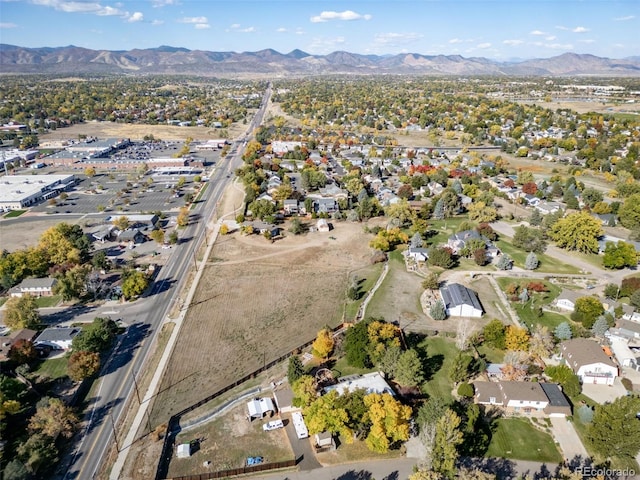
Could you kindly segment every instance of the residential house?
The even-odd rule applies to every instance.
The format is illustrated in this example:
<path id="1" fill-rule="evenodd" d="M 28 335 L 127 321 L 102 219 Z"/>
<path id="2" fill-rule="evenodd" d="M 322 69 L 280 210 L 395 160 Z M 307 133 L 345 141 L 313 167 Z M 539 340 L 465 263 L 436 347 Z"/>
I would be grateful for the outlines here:
<path id="1" fill-rule="evenodd" d="M 45 277 L 43 278 L 30 278 L 24 279 L 21 283 L 10 290 L 10 296 L 15 297 L 21 297 L 25 295 L 29 295 L 37 297 L 48 296 L 52 296 L 54 288 L 57 283 L 57 279 L 49 277 Z"/>
<path id="2" fill-rule="evenodd" d="M 265 192 L 266 193 L 263 193 L 256 198 L 256 200 L 265 200 L 273 204 L 276 204 L 276 202 L 270 194 Z"/>
<path id="3" fill-rule="evenodd" d="M 448 316 L 480 318 L 483 314 L 483 308 L 475 292 L 461 284 L 453 283 L 444 286 L 440 288 L 440 294 L 445 306 L 446 310 Z"/>
<path id="4" fill-rule="evenodd" d="M 534 382 L 500 381 L 496 382 L 475 381 L 473 385 L 475 390 L 474 403 L 500 407 L 507 412 L 527 415 L 531 414 L 555 416 L 566 416 L 571 415 L 571 406 L 557 384 L 549 384 Z"/>
<path id="5" fill-rule="evenodd" d="M 611 385 L 614 383 L 614 379 L 618 376 L 618 367 L 604 351 L 598 343 L 592 340 L 584 338 L 577 338 L 560 343 L 560 354 L 567 364 L 580 379 L 582 383 L 592 384 Z"/>
<path id="6" fill-rule="evenodd" d="M 616 328 L 609 329 L 608 334 L 612 336 L 616 336 L 631 341 L 640 342 L 640 322 L 629 320 L 623 320 L 625 319 L 619 321 Z"/>
<path id="7" fill-rule="evenodd" d="M 577 292 L 571 290 L 563 289 L 555 300 L 555 306 L 560 309 L 567 310 L 565 311 L 573 312 L 575 308 L 575 304 L 576 300 L 584 295 Z"/>
<path id="8" fill-rule="evenodd" d="M 104 225 L 97 231 L 92 233 L 91 236 L 97 241 L 104 243 L 104 242 L 112 239 L 115 228 L 115 225 Z"/>
<path id="9" fill-rule="evenodd" d="M 564 208 L 564 204 L 557 202 L 544 201 L 540 201 L 535 207 L 543 215 L 555 213 L 563 209 Z"/>
<path id="10" fill-rule="evenodd" d="M 412 259 L 417 262 L 426 262 L 428 259 L 428 248 L 415 247 L 409 246 L 407 250 L 404 253 L 405 256 Z"/>
<path id="11" fill-rule="evenodd" d="M 486 244 L 487 256 L 489 258 L 495 258 L 500 254 L 500 250 L 487 238 L 478 233 L 476 230 L 464 230 L 466 231 L 459 232 L 449 237 L 446 245 L 452 250 L 454 254 L 459 255 L 461 251 L 465 248 L 467 242 L 471 240 L 481 240 Z"/>
<path id="12" fill-rule="evenodd" d="M 339 210 L 337 202 L 334 198 L 314 198 L 313 201 L 313 209 L 317 214 L 324 213 L 330 214 Z"/>
<path id="13" fill-rule="evenodd" d="M 38 332 L 28 329 L 13 330 L 7 337 L 2 337 L 0 345 L 0 362 L 8 360 L 8 354 L 10 350 L 14 344 L 21 340 L 29 341 L 33 341 Z"/>
<path id="14" fill-rule="evenodd" d="M 54 327 L 45 329 L 34 341 L 34 345 L 45 345 L 50 347 L 55 350 L 69 350 L 71 347 L 73 338 L 80 333 L 81 329 L 76 327 Z"/>
<path id="15" fill-rule="evenodd" d="M 540 203 L 541 199 L 537 197 L 534 195 L 529 194 L 525 194 L 522 198 L 525 203 L 529 206 L 533 206 L 534 207 Z"/>
<path id="16" fill-rule="evenodd" d="M 432 196 L 440 195 L 444 190 L 444 188 L 441 184 L 432 181 L 427 184 L 431 197 Z"/>
<path id="17" fill-rule="evenodd" d="M 635 369 L 638 368 L 638 363 L 637 354 L 634 353 L 629 346 L 628 342 L 626 340 L 619 338 L 610 338 L 610 346 L 613 353 L 619 365 L 623 367 L 630 367 Z"/>
<path id="18" fill-rule="evenodd" d="M 324 393 L 327 393 L 332 390 L 337 390 L 340 396 L 346 392 L 353 392 L 359 389 L 364 389 L 368 394 L 375 393 L 380 394 L 387 393 L 395 397 L 395 392 L 393 391 L 380 372 L 373 372 L 366 374 L 355 374 L 339 378 L 338 383 L 324 388 Z"/>
<path id="19" fill-rule="evenodd" d="M 283 201 L 283 209 L 285 214 L 288 215 L 298 214 L 300 211 L 299 204 L 298 200 L 294 199 L 287 199 Z"/>
<path id="20" fill-rule="evenodd" d="M 608 226 L 613 227 L 617 225 L 617 219 L 616 215 L 612 213 L 604 214 L 596 214 L 592 213 L 592 217 L 600 221 L 603 226 Z"/>
<path id="21" fill-rule="evenodd" d="M 623 312 L 622 319 L 625 320 L 629 320 L 633 322 L 640 322 L 640 311 L 637 311 L 633 306 L 625 304 L 621 304 Z"/>
<path id="22" fill-rule="evenodd" d="M 275 225 L 265 222 L 257 220 L 252 221 L 246 221 L 241 223 L 241 227 L 252 226 L 254 233 L 264 234 L 265 232 L 269 232 L 273 238 L 280 234 L 280 228 Z"/>

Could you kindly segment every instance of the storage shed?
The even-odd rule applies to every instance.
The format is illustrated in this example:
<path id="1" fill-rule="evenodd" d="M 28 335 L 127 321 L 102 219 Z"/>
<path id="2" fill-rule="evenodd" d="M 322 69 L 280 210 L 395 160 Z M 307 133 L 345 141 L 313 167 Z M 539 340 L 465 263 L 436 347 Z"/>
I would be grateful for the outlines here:
<path id="1" fill-rule="evenodd" d="M 250 420 L 257 419 L 262 419 L 267 413 L 271 414 L 275 412 L 275 408 L 273 402 L 271 398 L 255 398 L 247 403 L 248 413 Z"/>
<path id="2" fill-rule="evenodd" d="M 189 458 L 191 455 L 191 447 L 190 443 L 184 443 L 177 446 L 176 453 L 177 458 Z"/>

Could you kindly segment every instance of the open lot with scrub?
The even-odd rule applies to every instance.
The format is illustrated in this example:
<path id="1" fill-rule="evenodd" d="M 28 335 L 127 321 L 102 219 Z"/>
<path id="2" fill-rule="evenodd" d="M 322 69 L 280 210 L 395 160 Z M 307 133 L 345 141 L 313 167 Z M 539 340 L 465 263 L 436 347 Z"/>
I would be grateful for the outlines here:
<path id="1" fill-rule="evenodd" d="M 337 223 L 331 234 L 336 240 L 331 240 L 321 232 L 296 237 L 290 234 L 272 243 L 258 235 L 242 236 L 238 233 L 220 237 L 214 248 L 186 317 L 151 415 L 154 425 L 164 422 L 173 414 L 211 394 L 313 338 L 326 325 L 335 326 L 342 321 L 346 290 L 350 273 L 368 264 L 371 252 L 367 246 L 368 238 L 363 232 L 361 224 Z"/>

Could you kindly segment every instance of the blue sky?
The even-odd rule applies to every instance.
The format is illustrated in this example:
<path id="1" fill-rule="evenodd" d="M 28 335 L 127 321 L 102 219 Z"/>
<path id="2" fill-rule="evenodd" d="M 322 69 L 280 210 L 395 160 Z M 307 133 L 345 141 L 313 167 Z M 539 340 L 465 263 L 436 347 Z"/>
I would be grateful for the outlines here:
<path id="1" fill-rule="evenodd" d="M 587 53 L 614 58 L 620 58 L 640 54 L 640 0 L 349 0 L 333 1 L 311 0 L 140 0 L 136 1 L 84 0 L 0 0 L 0 43 L 31 47 L 74 45 L 94 49 L 126 50 L 164 45 L 214 51 L 253 51 L 269 48 L 285 53 L 297 48 L 312 54 L 324 54 L 339 50 L 363 54 L 393 54 L 405 52 L 425 54 L 457 54 L 467 57 L 478 56 L 501 60 L 551 57 L 566 52 Z"/>

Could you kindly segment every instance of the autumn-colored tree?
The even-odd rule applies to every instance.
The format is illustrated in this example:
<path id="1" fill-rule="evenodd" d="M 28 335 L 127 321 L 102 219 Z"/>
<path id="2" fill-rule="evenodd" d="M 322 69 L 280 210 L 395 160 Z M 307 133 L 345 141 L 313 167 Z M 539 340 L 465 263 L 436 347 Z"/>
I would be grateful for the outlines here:
<path id="1" fill-rule="evenodd" d="M 179 212 L 176 222 L 179 227 L 184 227 L 188 225 L 189 223 L 189 212 L 188 207 L 182 207 Z"/>
<path id="2" fill-rule="evenodd" d="M 376 320 L 371 322 L 367 327 L 367 329 L 369 340 L 369 358 L 375 365 L 379 361 L 387 348 L 392 346 L 396 347 L 400 347 L 400 336 L 401 332 L 399 327 L 390 323 Z"/>
<path id="3" fill-rule="evenodd" d="M 335 343 L 332 333 L 329 329 L 323 329 L 318 332 L 316 340 L 312 343 L 312 352 L 315 357 L 325 360 L 330 356 L 333 351 Z"/>
<path id="4" fill-rule="evenodd" d="M 119 230 L 123 231 L 129 228 L 130 223 L 128 219 L 129 218 L 123 215 L 113 220 L 113 225 Z"/>
<path id="5" fill-rule="evenodd" d="M 544 366 L 542 359 L 547 357 L 552 353 L 554 346 L 553 336 L 547 327 L 540 324 L 535 326 L 535 327 L 529 341 L 529 352 L 536 362 Z"/>
<path id="6" fill-rule="evenodd" d="M 54 226 L 42 233 L 39 240 L 38 246 L 46 255 L 50 263 L 60 265 L 66 263 L 79 264 L 81 259 L 81 252 L 74 244 L 73 239 L 69 237 L 68 233 L 65 228 L 61 228 L 58 226 Z"/>
<path id="7" fill-rule="evenodd" d="M 368 409 L 368 413 L 372 426 L 365 441 L 368 448 L 374 452 L 381 453 L 388 451 L 390 447 L 399 442 L 406 441 L 409 437 L 409 422 L 412 412 L 410 407 L 404 405 L 389 394 L 377 394 L 373 393 L 364 397 L 365 404 Z"/>
<path id="8" fill-rule="evenodd" d="M 518 327 L 511 325 L 506 327 L 505 338 L 505 345 L 508 350 L 521 351 L 527 351 L 529 344 L 529 334 L 526 328 Z"/>
<path id="9" fill-rule="evenodd" d="M 309 375 L 303 375 L 292 385 L 292 389 L 294 396 L 293 402 L 294 406 L 305 408 L 311 405 L 318 395 L 315 381 L 313 377 Z"/>
<path id="10" fill-rule="evenodd" d="M 531 195 L 535 195 L 537 191 L 537 186 L 535 182 L 528 182 L 522 185 L 522 189 L 523 193 Z"/>
<path id="11" fill-rule="evenodd" d="M 484 223 L 488 223 L 493 222 L 498 219 L 498 213 L 495 207 L 487 206 L 483 201 L 477 201 L 468 206 L 467 208 L 470 220 L 479 222 Z"/>
<path id="12" fill-rule="evenodd" d="M 389 251 L 397 245 L 403 243 L 407 243 L 409 239 L 407 234 L 401 231 L 400 228 L 393 228 L 388 230 L 380 230 L 375 237 L 371 240 L 369 245 L 370 247 L 384 252 Z"/>
<path id="13" fill-rule="evenodd" d="M 548 235 L 556 242 L 559 247 L 571 250 L 575 250 L 585 253 L 594 253 L 598 252 L 599 247 L 597 239 L 604 234 L 600 221 L 592 216 L 587 212 L 576 212 L 561 219 L 552 225 Z"/>
<path id="14" fill-rule="evenodd" d="M 131 270 L 123 274 L 122 291 L 124 297 L 128 300 L 140 295 L 145 291 L 149 284 L 149 278 L 144 273 L 137 270 Z"/>
<path id="15" fill-rule="evenodd" d="M 4 315 L 3 320 L 6 326 L 13 330 L 17 330 L 26 328 L 35 329 L 40 325 L 40 318 L 37 305 L 34 297 L 28 294 L 21 297 L 12 297 L 4 304 Z"/>
<path id="16" fill-rule="evenodd" d="M 318 398 L 308 407 L 304 411 L 305 421 L 310 434 L 320 433 L 326 431 L 336 434 L 340 434 L 343 439 L 348 443 L 353 443 L 353 433 L 348 426 L 349 420 L 349 416 L 345 408 L 339 407 L 337 404 L 339 394 L 337 390 L 333 390 Z"/>
<path id="17" fill-rule="evenodd" d="M 36 358 L 38 354 L 32 341 L 24 339 L 19 339 L 15 341 L 9 350 L 8 354 L 8 358 L 13 362 L 18 365 L 27 364 Z"/>
<path id="18" fill-rule="evenodd" d="M 159 244 L 163 244 L 165 240 L 165 234 L 164 230 L 160 229 L 157 229 L 152 231 L 149 235 L 152 240 Z"/>
<path id="19" fill-rule="evenodd" d="M 78 351 L 71 353 L 73 354 L 69 357 L 67 370 L 70 378 L 75 381 L 81 381 L 92 376 L 98 372 L 100 368 L 100 357 L 98 353 L 86 351 Z"/>
<path id="20" fill-rule="evenodd" d="M 84 170 L 84 174 L 88 177 L 90 178 L 96 175 L 96 170 L 94 167 L 90 166 Z"/>
<path id="21" fill-rule="evenodd" d="M 55 439 L 61 434 L 64 438 L 69 438 L 73 435 L 78 423 L 78 419 L 71 409 L 62 402 L 62 400 L 55 398 L 46 398 L 38 402 L 36 413 L 30 418 L 28 428 L 31 433 L 41 433 Z"/>
<path id="22" fill-rule="evenodd" d="M 31 436 L 23 443 L 18 446 L 17 453 L 23 461 L 30 473 L 36 475 L 49 468 L 58 461 L 58 451 L 52 438 L 44 434 L 37 433 Z"/>

